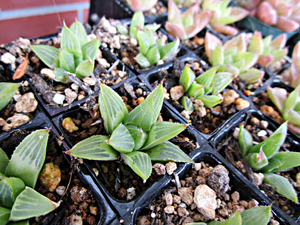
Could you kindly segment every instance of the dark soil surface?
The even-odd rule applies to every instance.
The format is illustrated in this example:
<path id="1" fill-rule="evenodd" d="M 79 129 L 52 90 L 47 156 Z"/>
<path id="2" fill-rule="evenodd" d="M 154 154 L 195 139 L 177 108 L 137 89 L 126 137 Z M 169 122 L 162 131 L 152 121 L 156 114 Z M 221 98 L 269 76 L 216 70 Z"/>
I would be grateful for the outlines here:
<path id="1" fill-rule="evenodd" d="M 105 185 L 110 194 L 116 198 L 122 200 L 126 200 L 127 190 L 129 188 L 134 187 L 137 194 L 149 187 L 157 178 L 157 174 L 153 171 L 151 176 L 146 183 L 127 166 L 126 166 L 122 160 L 115 161 L 108 162 L 94 161 L 90 161 L 90 164 L 99 180 Z M 66 114 L 64 117 L 71 117 L 78 129 L 78 131 L 70 133 L 64 129 L 64 133 L 73 145 L 86 138 L 98 134 L 107 135 L 103 126 L 98 107 L 97 104 L 94 109 L 89 111 L 80 110 L 76 112 L 76 116 Z M 134 85 L 133 91 L 128 91 L 123 86 L 118 89 L 118 92 L 121 96 L 126 104 L 132 109 L 137 106 L 140 97 L 146 97 L 147 92 L 138 86 Z M 188 154 L 195 148 L 195 140 L 190 138 L 186 131 L 183 132 L 170 140 L 170 141 L 177 145 Z M 172 121 L 172 119 L 167 111 L 163 108 L 161 118 L 165 121 Z"/>
<path id="2" fill-rule="evenodd" d="M 181 187 L 177 186 L 175 182 L 173 183 L 164 190 L 161 195 L 156 198 L 146 207 L 143 210 L 138 217 L 137 222 L 138 225 L 154 224 L 185 224 L 195 222 L 209 222 L 213 220 L 205 217 L 197 207 L 194 200 L 189 200 L 195 196 L 195 190 L 198 185 L 206 184 L 217 193 L 216 197 L 218 202 L 215 211 L 215 215 L 214 220 L 223 221 L 227 219 L 237 210 L 243 211 L 244 210 L 259 205 L 258 201 L 250 198 L 249 193 L 245 194 L 246 190 L 241 190 L 242 187 L 232 181 L 235 180 L 225 167 L 221 166 L 222 170 L 226 171 L 219 180 L 213 180 L 212 178 L 217 170 L 221 171 L 220 166 L 216 167 L 218 163 L 214 162 L 206 163 L 205 161 L 201 161 L 201 163 L 197 163 L 197 167 L 195 164 L 190 170 L 180 181 Z M 207 161 L 213 161 L 211 158 Z M 223 193 L 219 191 L 223 189 Z"/>
<path id="3" fill-rule="evenodd" d="M 206 108 L 206 115 L 200 116 L 198 112 L 194 111 L 190 116 L 188 120 L 196 129 L 202 133 L 206 134 L 210 134 L 218 128 L 226 121 L 231 118 L 234 114 L 240 110 L 237 104 L 235 100 L 231 105 L 220 104 L 212 108 Z M 182 72 L 186 63 L 192 66 L 189 67 L 195 72 L 196 77 L 202 74 L 208 67 L 200 62 L 196 61 L 191 61 L 183 62 L 185 61 L 176 60 L 173 66 L 167 70 L 165 69 L 160 70 L 158 73 L 152 74 L 148 78 L 150 83 L 154 87 L 163 80 L 164 87 L 166 88 L 168 93 L 170 93 L 171 88 L 179 85 L 179 79 Z M 175 102 L 170 96 L 168 100 L 180 114 L 184 110 L 183 106 L 176 100 Z M 227 88 L 220 93 L 222 94 L 229 89 Z"/>
<path id="4" fill-rule="evenodd" d="M 50 132 L 45 163 L 52 162 L 60 168 L 61 172 L 61 181 L 55 191 L 51 192 L 47 191 L 38 181 L 35 189 L 42 194 L 56 202 L 62 200 L 60 207 L 46 215 L 31 219 L 31 224 L 58 224 L 65 225 L 74 223 L 75 220 L 82 221 L 82 225 L 94 225 L 98 223 L 99 219 L 99 207 L 91 192 L 81 181 L 76 174 L 76 167 L 78 166 L 78 162 L 72 160 L 72 166 L 67 162 L 62 153 L 62 149 L 58 144 L 57 140 L 51 132 Z M 13 152 L 15 148 L 30 132 L 22 130 L 14 132 L 5 140 L 0 143 L 0 147 L 6 152 L 9 157 Z M 60 191 L 59 193 L 58 189 L 62 190 L 66 190 L 66 192 Z"/>
<path id="5" fill-rule="evenodd" d="M 244 162 L 241 157 L 241 152 L 239 148 L 238 141 L 234 136 L 238 134 L 236 130 L 234 135 L 232 130 L 230 131 L 217 146 L 217 151 L 221 154 L 242 173 L 254 184 L 256 185 L 255 175 L 252 170 L 248 163 Z M 270 199 L 284 211 L 292 217 L 296 215 L 299 216 L 299 205 L 298 205 L 275 192 L 275 188 L 267 184 L 263 184 L 258 186 Z M 245 127 L 252 135 L 254 141 L 258 143 L 266 139 L 274 130 L 268 127 L 264 127 L 269 124 L 263 121 L 253 115 L 249 114 L 245 122 L 244 121 Z M 296 183 L 296 176 L 300 171 L 300 167 L 294 167 L 291 171 L 287 172 L 283 172 L 277 173 L 288 179 L 293 185 L 299 197 L 300 195 L 300 187 Z M 299 152 L 299 144 L 297 145 L 286 140 L 279 151 L 295 151 Z M 259 131 L 266 131 L 267 135 L 265 136 L 258 136 Z"/>

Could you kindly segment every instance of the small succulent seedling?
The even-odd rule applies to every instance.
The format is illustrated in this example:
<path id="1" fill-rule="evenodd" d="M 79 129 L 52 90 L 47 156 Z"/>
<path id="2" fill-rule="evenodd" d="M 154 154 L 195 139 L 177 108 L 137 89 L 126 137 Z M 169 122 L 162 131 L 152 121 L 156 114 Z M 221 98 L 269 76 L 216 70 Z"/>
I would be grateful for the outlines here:
<path id="1" fill-rule="evenodd" d="M 264 38 L 262 38 L 261 32 L 257 31 L 255 31 L 252 39 L 248 47 L 248 51 L 251 52 L 259 54 L 259 57 L 257 61 L 261 66 L 267 67 L 272 64 L 278 61 L 279 61 L 287 55 L 288 49 L 284 48 L 286 44 L 287 39 L 286 34 L 283 34 L 279 36 L 272 40 L 272 35 L 270 35 Z"/>
<path id="2" fill-rule="evenodd" d="M 110 88 L 101 83 L 101 89 L 99 97 L 99 107 L 104 122 L 104 126 L 107 132 L 111 136 L 100 135 L 96 135 L 79 142 L 70 150 L 65 153 L 81 158 L 104 161 L 115 160 L 120 156 L 131 169 L 145 181 L 150 177 L 152 169 L 151 161 L 164 161 L 187 162 L 193 162 L 180 148 L 168 141 L 168 140 L 183 131 L 186 127 L 186 125 L 175 123 L 160 121 L 156 121 L 159 115 L 163 102 L 163 88 L 161 84 L 153 91 L 149 95 L 144 101 L 129 113 L 121 97 Z"/>
<path id="3" fill-rule="evenodd" d="M 138 31 L 137 33 L 137 37 L 139 45 L 140 46 L 139 53 L 135 58 L 138 64 L 143 68 L 147 68 L 151 66 L 152 65 L 156 65 L 156 64 L 159 60 L 166 61 L 167 61 L 174 58 L 178 52 L 179 50 L 179 46 L 180 42 L 179 39 L 178 39 L 163 46 L 161 44 L 161 40 L 156 40 L 155 36 L 153 31 L 149 30 L 144 30 L 146 31 Z"/>
<path id="4" fill-rule="evenodd" d="M 258 206 L 251 208 L 247 209 L 242 212 L 238 210 L 231 215 L 227 220 L 223 221 L 212 221 L 207 224 L 208 225 L 248 225 L 255 224 L 266 225 L 269 223 L 271 215 L 271 206 Z M 188 223 L 188 225 L 206 225 L 206 223 L 202 222 L 196 222 L 192 223 Z"/>
<path id="5" fill-rule="evenodd" d="M 6 107 L 9 103 L 15 94 L 18 89 L 19 89 L 20 85 L 21 84 L 5 82 L 1 82 L 0 85 L 0 111 Z"/>
<path id="6" fill-rule="evenodd" d="M 221 33 L 223 33 L 229 35 L 234 35 L 238 33 L 237 29 L 233 27 L 228 25 L 243 19 L 244 18 L 249 14 L 248 11 L 243 9 L 239 7 L 230 7 L 228 6 L 231 0 L 204 0 L 202 4 L 202 9 L 205 10 L 211 10 L 212 14 L 211 18 L 209 22 L 213 29 Z"/>
<path id="7" fill-rule="evenodd" d="M 98 50 L 100 45 L 100 41 L 97 38 L 89 41 L 85 30 L 83 26 L 80 22 L 77 21 L 72 24 L 69 29 L 65 24 L 62 30 L 61 37 L 60 49 L 51 46 L 45 45 L 32 45 L 31 48 L 34 53 L 49 67 L 54 70 L 55 77 L 55 81 L 67 83 L 72 81 L 65 76 L 68 73 L 74 74 L 76 77 L 81 78 L 85 77 L 90 76 L 94 69 L 94 63 L 96 56 Z"/>
<path id="8" fill-rule="evenodd" d="M 147 11 L 153 8 L 157 1 L 158 0 L 126 0 L 129 5 L 132 8 L 134 12 L 141 11 Z"/>
<path id="9" fill-rule="evenodd" d="M 169 0 L 168 5 L 168 20 L 165 25 L 166 30 L 170 33 L 173 37 L 178 38 L 181 40 L 186 40 L 194 36 L 202 30 L 208 23 L 210 19 L 211 14 L 210 11 L 203 11 L 202 13 L 199 4 L 194 4 L 189 7 L 186 11 L 181 14 L 180 10 L 177 6 L 173 1 L 174 0 Z"/>
<path id="10" fill-rule="evenodd" d="M 240 78 L 248 83 L 255 83 L 264 76 L 264 71 L 253 68 L 259 58 L 259 53 L 247 51 L 246 33 L 242 33 L 234 37 L 229 40 L 223 45 L 220 39 L 216 36 L 206 31 L 205 40 L 205 51 L 209 61 L 212 66 L 219 66 L 219 70 L 229 72 L 231 72 Z"/>
<path id="11" fill-rule="evenodd" d="M 286 178 L 275 173 L 285 171 L 291 169 L 300 165 L 300 153 L 296 152 L 279 152 L 280 147 L 284 142 L 286 138 L 287 132 L 287 122 L 285 122 L 269 137 L 264 141 L 258 144 L 254 145 L 251 134 L 243 127 L 243 124 L 239 125 L 240 129 L 238 138 L 240 150 L 241 150 L 243 159 L 248 162 L 251 167 L 254 171 L 263 173 L 264 177 L 263 182 L 271 185 L 275 187 L 275 191 L 287 198 L 297 203 L 298 203 L 297 194 L 292 185 Z"/>
<path id="12" fill-rule="evenodd" d="M 300 41 L 298 41 L 293 50 L 292 57 L 292 62 L 289 73 L 290 73 L 289 80 L 290 87 L 291 86 L 295 88 L 300 84 Z"/>
<path id="13" fill-rule="evenodd" d="M 284 120 L 289 122 L 289 124 L 294 126 L 300 128 L 300 85 L 298 85 L 289 95 L 286 90 L 282 88 L 277 87 L 273 88 L 269 86 L 267 88 L 267 92 L 269 97 L 281 114 Z"/>
<path id="14" fill-rule="evenodd" d="M 179 84 L 183 87 L 188 97 L 184 96 L 181 101 L 182 104 L 186 111 L 190 113 L 194 111 L 192 102 L 190 98 L 193 97 L 202 101 L 205 107 L 213 107 L 218 104 L 222 102 L 223 99 L 218 95 L 225 88 L 232 82 L 233 78 L 232 73 L 228 72 L 216 72 L 218 69 L 218 67 L 211 68 L 196 78 L 194 73 L 191 69 L 189 65 L 187 64 L 184 69 L 181 75 L 179 80 Z"/>
<path id="15" fill-rule="evenodd" d="M 60 204 L 53 202 L 33 189 L 35 186 L 40 172 L 44 163 L 46 155 L 46 150 L 49 134 L 47 129 L 35 131 L 26 137 L 16 148 L 10 160 L 8 158 L 4 151 L 0 147 L 0 224 L 4 225 L 11 221 L 21 221 L 22 219 L 23 224 L 29 225 L 29 218 L 46 214 L 57 208 Z"/>

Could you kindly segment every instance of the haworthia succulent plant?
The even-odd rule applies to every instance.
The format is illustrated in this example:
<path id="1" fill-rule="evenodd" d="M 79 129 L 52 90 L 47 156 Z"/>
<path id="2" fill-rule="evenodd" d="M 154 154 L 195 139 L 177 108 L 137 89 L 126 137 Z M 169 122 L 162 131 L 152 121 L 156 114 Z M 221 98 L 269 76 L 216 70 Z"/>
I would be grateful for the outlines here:
<path id="1" fill-rule="evenodd" d="M 100 110 L 106 129 L 109 128 L 108 132 L 111 136 L 96 135 L 86 139 L 78 143 L 70 150 L 65 153 L 81 158 L 99 160 L 112 160 L 120 156 L 132 170 L 144 180 L 147 180 L 151 174 L 152 169 L 152 165 L 151 161 L 164 161 L 187 162 L 192 162 L 191 159 L 176 146 L 166 141 L 183 131 L 187 125 L 157 121 L 163 102 L 163 88 L 161 83 L 156 89 L 152 91 L 144 101 L 129 113 L 124 103 L 119 95 L 108 87 L 102 84 L 99 96 L 99 104 Z"/>
<path id="2" fill-rule="evenodd" d="M 240 130 L 238 138 L 240 150 L 242 151 L 242 156 L 245 161 L 247 161 L 254 171 L 261 172 L 263 173 L 265 177 L 264 182 L 274 186 L 276 191 L 280 194 L 293 201 L 298 202 L 296 193 L 291 183 L 287 181 L 284 177 L 275 174 L 272 172 L 278 172 L 285 171 L 294 167 L 300 166 L 300 152 L 279 152 L 279 150 L 286 138 L 287 132 L 287 121 L 279 127 L 273 133 L 269 138 L 259 144 L 253 145 L 253 141 L 251 135 L 247 130 L 243 128 L 243 125 L 240 125 Z"/>
<path id="3" fill-rule="evenodd" d="M 9 161 L 9 159 L 5 152 L 0 148 L 0 173 L 4 173 Z"/>
<path id="4" fill-rule="evenodd" d="M 12 99 L 14 95 L 20 86 L 20 84 L 14 83 L 5 82 L 1 82 L 0 85 L 0 111 L 6 107 Z"/>
<path id="5" fill-rule="evenodd" d="M 70 28 L 64 25 L 61 36 L 60 50 L 54 47 L 46 45 L 32 45 L 31 48 L 34 53 L 49 67 L 54 70 L 55 77 L 55 81 L 67 83 L 71 81 L 65 76 L 67 73 L 71 73 L 80 78 L 90 76 L 93 71 L 94 67 L 94 61 L 96 57 L 97 51 L 100 46 L 100 42 L 98 39 L 94 39 L 88 42 L 87 34 L 83 26 L 80 22 L 77 21 L 72 24 Z"/>

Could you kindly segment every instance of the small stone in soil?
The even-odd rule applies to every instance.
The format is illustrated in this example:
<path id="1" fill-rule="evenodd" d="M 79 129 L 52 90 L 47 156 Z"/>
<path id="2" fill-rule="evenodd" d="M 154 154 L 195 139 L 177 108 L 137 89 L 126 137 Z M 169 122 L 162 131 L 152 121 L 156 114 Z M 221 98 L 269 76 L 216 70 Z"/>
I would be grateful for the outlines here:
<path id="1" fill-rule="evenodd" d="M 30 121 L 30 118 L 26 115 L 17 113 L 11 117 L 9 117 L 6 121 L 6 122 L 3 127 L 2 130 L 7 131 L 20 126 Z"/>
<path id="2" fill-rule="evenodd" d="M 164 166 L 166 167 L 166 171 L 169 175 L 173 174 L 173 173 L 177 168 L 177 164 L 173 162 L 169 162 Z"/>
<path id="3" fill-rule="evenodd" d="M 204 184 L 205 185 L 200 185 L 196 187 L 194 195 L 194 201 L 196 204 L 199 211 L 206 217 L 210 219 L 214 219 L 215 217 L 215 210 L 217 207 L 216 195 L 215 191 L 211 189 L 211 188 Z"/>

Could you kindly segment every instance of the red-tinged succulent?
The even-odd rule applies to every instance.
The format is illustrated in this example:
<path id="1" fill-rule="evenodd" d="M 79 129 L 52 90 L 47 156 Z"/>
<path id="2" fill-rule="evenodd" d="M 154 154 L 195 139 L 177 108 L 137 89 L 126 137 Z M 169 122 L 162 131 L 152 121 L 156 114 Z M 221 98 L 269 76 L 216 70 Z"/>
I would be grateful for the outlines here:
<path id="1" fill-rule="evenodd" d="M 292 57 L 292 63 L 290 68 L 289 85 L 295 88 L 296 87 L 300 84 L 300 40 L 295 46 L 293 50 Z"/>
<path id="2" fill-rule="evenodd" d="M 202 9 L 205 10 L 211 10 L 212 14 L 211 18 L 209 22 L 213 29 L 219 32 L 224 33 L 227 35 L 233 35 L 237 34 L 238 30 L 232 27 L 229 28 L 227 25 L 231 24 L 240 20 L 244 18 L 249 14 L 247 10 L 245 10 L 239 7 L 228 7 L 228 3 L 229 4 L 231 0 L 204 0 L 202 4 Z"/>
<path id="3" fill-rule="evenodd" d="M 300 0 L 273 0 L 257 1 L 237 0 L 237 4 L 238 4 L 248 10 L 249 10 L 251 16 L 254 16 L 261 21 L 271 26 L 274 26 L 281 30 L 285 32 L 293 32 L 299 28 L 300 18 Z"/>
<path id="4" fill-rule="evenodd" d="M 127 2 L 135 12 L 140 11 L 146 11 L 151 9 L 156 4 L 157 0 L 127 0 Z"/>
<path id="5" fill-rule="evenodd" d="M 174 37 L 178 38 L 181 40 L 185 40 L 190 38 L 194 36 L 202 30 L 208 23 L 210 19 L 211 15 L 210 11 L 205 11 L 201 12 L 200 5 L 195 3 L 191 5 L 191 7 L 181 14 L 180 10 L 177 6 L 173 1 L 174 0 L 169 0 L 168 5 L 168 20 L 166 23 L 165 27 L 168 32 Z"/>
<path id="6" fill-rule="evenodd" d="M 202 0 L 174 0 L 174 3 L 179 6 L 182 7 L 189 7 L 193 4 L 197 4 L 197 5 L 201 4 Z"/>

